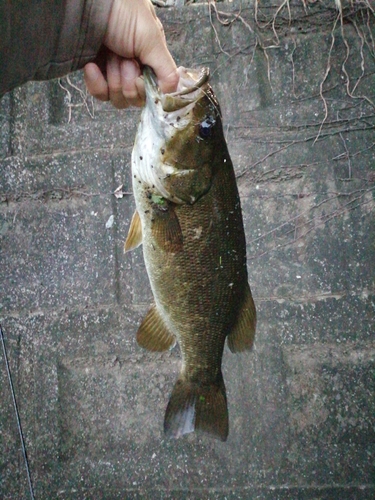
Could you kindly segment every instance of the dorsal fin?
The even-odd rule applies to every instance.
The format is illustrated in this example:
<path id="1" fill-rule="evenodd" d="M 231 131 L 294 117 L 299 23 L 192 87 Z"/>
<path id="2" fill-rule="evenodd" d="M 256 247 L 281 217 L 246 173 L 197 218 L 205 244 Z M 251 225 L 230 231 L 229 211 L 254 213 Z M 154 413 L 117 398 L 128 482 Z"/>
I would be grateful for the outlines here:
<path id="1" fill-rule="evenodd" d="M 256 312 L 254 303 L 248 283 L 247 286 L 243 303 L 235 324 L 227 338 L 229 349 L 233 352 L 239 352 L 251 349 L 254 341 L 256 322 Z"/>
<path id="2" fill-rule="evenodd" d="M 151 351 L 164 351 L 170 349 L 175 345 L 176 341 L 175 337 L 167 328 L 154 303 L 143 320 L 137 332 L 137 341 L 140 346 Z"/>
<path id="3" fill-rule="evenodd" d="M 124 246 L 124 251 L 125 253 L 136 248 L 142 244 L 142 230 L 141 221 L 139 216 L 138 211 L 135 211 L 132 218 L 128 234 Z"/>

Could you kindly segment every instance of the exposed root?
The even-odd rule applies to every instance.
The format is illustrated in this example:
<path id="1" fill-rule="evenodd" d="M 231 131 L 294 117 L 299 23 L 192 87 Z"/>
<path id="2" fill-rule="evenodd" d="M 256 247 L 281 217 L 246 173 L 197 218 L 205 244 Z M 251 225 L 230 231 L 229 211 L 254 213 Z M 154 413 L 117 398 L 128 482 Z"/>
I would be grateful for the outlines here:
<path id="1" fill-rule="evenodd" d="M 364 47 L 367 47 L 371 54 L 375 59 L 375 46 L 371 23 L 375 12 L 370 0 L 363 0 L 359 2 L 352 2 L 349 6 L 345 6 L 341 0 L 334 0 L 335 9 L 326 6 L 322 8 L 320 21 L 315 19 L 311 25 L 312 17 L 317 9 L 318 2 L 309 2 L 301 0 L 301 4 L 304 14 L 293 3 L 294 18 L 292 14 L 290 0 L 280 0 L 279 5 L 275 6 L 272 16 L 269 16 L 269 7 L 262 9 L 259 0 L 254 1 L 253 22 L 246 19 L 242 11 L 242 5 L 237 13 L 219 11 L 214 0 L 208 0 L 210 23 L 215 34 L 215 39 L 222 53 L 229 57 L 233 57 L 233 52 L 221 43 L 218 29 L 213 20 L 229 30 L 235 22 L 240 22 L 251 34 L 253 38 L 253 52 L 250 60 L 252 64 L 256 50 L 261 50 L 265 58 L 267 66 L 267 78 L 272 90 L 271 65 L 271 58 L 270 49 L 281 48 L 281 35 L 290 35 L 292 24 L 300 23 L 299 29 L 304 26 L 311 31 L 313 26 L 326 25 L 328 20 L 332 19 L 332 25 L 325 72 L 319 86 L 319 95 L 323 105 L 323 116 L 315 141 L 319 139 L 328 118 L 330 110 L 325 94 L 339 84 L 333 85 L 329 88 L 325 88 L 335 62 L 332 58 L 334 48 L 337 42 L 338 37 L 337 33 L 338 23 L 340 23 L 340 37 L 345 47 L 345 54 L 341 66 L 341 72 L 344 78 L 346 93 L 351 99 L 362 100 L 374 108 L 375 104 L 369 96 L 358 93 L 361 81 L 365 76 L 365 62 Z M 345 30 L 346 24 L 353 24 L 360 42 L 359 52 L 361 73 L 353 80 L 347 68 L 351 49 L 347 40 Z M 295 56 L 297 49 L 296 41 L 292 38 L 294 46 L 290 58 L 292 69 L 292 91 L 295 98 L 299 98 L 297 94 Z M 239 48 L 234 54 L 242 53 L 246 48 Z"/>
<path id="2" fill-rule="evenodd" d="M 364 38 L 357 25 L 355 26 L 358 35 L 361 41 L 360 51 L 361 61 L 361 74 L 357 80 L 351 92 L 350 87 L 350 78 L 348 73 L 346 69 L 346 62 L 348 61 L 350 54 L 350 49 L 349 45 L 345 36 L 344 29 L 343 20 L 341 16 L 341 29 L 342 39 L 345 45 L 346 49 L 346 55 L 341 67 L 346 79 L 345 83 L 347 95 L 353 99 L 365 99 L 375 110 L 375 106 L 371 99 L 366 96 L 355 96 L 354 93 L 356 89 L 363 77 L 365 73 L 365 64 L 363 50 L 364 42 Z"/>
<path id="3" fill-rule="evenodd" d="M 353 158 L 364 153 L 365 152 L 375 147 L 375 142 L 373 142 L 370 146 L 364 149 L 351 154 L 346 153 L 348 152 L 343 153 L 331 159 L 334 161 L 340 160 L 344 157 L 345 158 Z"/>
<path id="4" fill-rule="evenodd" d="M 318 139 L 320 135 L 325 122 L 328 117 L 328 109 L 327 102 L 323 94 L 323 87 L 326 80 L 331 70 L 331 59 L 332 51 L 334 46 L 335 40 L 334 32 L 337 24 L 340 18 L 340 15 L 338 15 L 334 23 L 331 33 L 331 43 L 330 48 L 328 53 L 328 57 L 326 69 L 323 79 L 320 83 L 319 90 L 320 88 L 320 95 L 323 102 L 324 108 L 324 117 L 322 121 L 317 135 L 314 141 L 314 145 Z"/>
<path id="5" fill-rule="evenodd" d="M 342 141 L 345 150 L 345 154 L 344 158 L 346 158 L 348 162 L 348 175 L 347 179 L 339 179 L 342 180 L 351 180 L 352 178 L 352 172 L 351 159 L 349 151 L 347 147 L 346 142 L 342 134 L 343 133 L 340 133 L 340 137 Z"/>
<path id="6" fill-rule="evenodd" d="M 368 204 L 374 205 L 371 210 L 375 209 L 375 204 L 373 200 L 363 199 L 370 191 L 375 191 L 375 186 L 369 188 L 356 190 L 349 193 L 335 193 L 331 196 L 314 205 L 308 209 L 301 212 L 258 237 L 248 241 L 248 245 L 251 245 L 270 236 L 276 236 L 276 233 L 294 223 L 294 227 L 284 233 L 282 237 L 294 236 L 289 240 L 282 243 L 275 243 L 273 247 L 269 248 L 258 254 L 249 256 L 249 260 L 253 260 L 259 258 L 276 250 L 290 246 L 303 239 L 310 233 L 320 227 L 350 211 L 354 210 Z M 333 210 L 327 214 L 324 210 L 320 215 L 309 218 L 299 225 L 298 220 L 302 219 L 313 210 L 320 208 L 324 205 L 332 202 L 343 196 L 352 198 L 348 202 L 344 203 L 340 208 Z M 309 193 L 308 196 L 314 195 L 314 193 Z"/>
<path id="7" fill-rule="evenodd" d="M 296 95 L 296 78 L 295 69 L 294 54 L 297 48 L 297 45 L 295 39 L 293 39 L 293 42 L 294 46 L 291 54 L 289 60 L 290 58 L 292 69 L 292 92 L 295 99 L 298 100 L 299 98 L 300 97 Z"/>
<path id="8" fill-rule="evenodd" d="M 243 171 L 237 174 L 236 177 L 237 179 L 240 178 L 245 175 L 251 170 L 262 163 L 269 158 L 285 150 L 294 145 L 298 141 L 293 141 L 269 153 L 254 163 L 249 167 L 248 167 Z"/>
<path id="9" fill-rule="evenodd" d="M 74 84 L 71 80 L 69 75 L 65 77 L 68 87 L 64 86 L 60 77 L 58 81 L 59 86 L 63 89 L 66 94 L 67 105 L 68 109 L 68 123 L 70 123 L 72 118 L 72 108 L 78 108 L 83 106 L 91 118 L 94 118 L 94 101 L 93 97 L 88 94 L 87 89 L 84 91 Z M 72 100 L 73 96 L 68 86 L 78 92 L 79 100 L 78 104 L 73 104 Z"/>
<path id="10" fill-rule="evenodd" d="M 290 9 L 289 0 L 284 0 L 277 10 L 273 18 L 272 25 L 272 30 L 274 34 L 276 41 L 276 45 L 280 45 L 280 41 L 277 33 L 275 25 L 276 25 L 276 20 L 278 15 L 284 8 L 286 5 L 288 12 L 289 20 L 289 24 L 290 26 L 291 18 L 291 13 Z"/>
<path id="11" fill-rule="evenodd" d="M 366 122 L 366 119 L 373 121 L 364 125 L 358 126 L 358 118 L 348 119 L 338 119 L 328 122 L 331 128 L 320 133 L 319 141 L 335 136 L 339 136 L 344 143 L 345 153 L 342 153 L 331 159 L 336 161 L 346 159 L 350 162 L 349 176 L 352 177 L 351 164 L 350 159 L 363 153 L 373 148 L 375 143 L 368 147 L 351 155 L 347 149 L 346 144 L 343 138 L 344 133 L 371 131 L 375 130 L 375 125 L 373 122 L 375 115 L 362 116 L 361 122 Z M 258 166 L 263 164 L 269 159 L 291 147 L 300 144 L 311 142 L 316 143 L 316 134 L 314 133 L 311 135 L 291 140 L 287 139 L 268 139 L 264 137 L 260 139 L 256 137 L 251 138 L 252 143 L 268 144 L 269 148 L 273 144 L 281 145 L 242 170 L 235 175 L 239 180 L 252 173 Z M 295 137 L 299 131 L 320 126 L 314 123 L 312 124 L 304 124 L 300 126 L 297 125 L 292 128 L 286 127 Z M 282 130 L 282 127 L 277 127 L 277 130 Z M 269 171 L 263 173 L 265 176 Z M 283 168 L 278 165 L 278 169 Z"/>
<path id="12" fill-rule="evenodd" d="M 363 77 L 365 73 L 365 63 L 363 50 L 365 42 L 365 39 L 356 22 L 353 22 L 353 24 L 357 33 L 357 34 L 361 41 L 360 49 L 361 63 L 361 74 L 357 80 L 352 90 L 353 95 L 356 89 Z"/>
<path id="13" fill-rule="evenodd" d="M 218 20 L 221 24 L 227 25 L 227 23 L 223 23 L 219 18 L 217 9 L 215 4 L 213 0 L 209 0 L 208 2 L 209 8 L 209 17 L 211 26 L 215 34 L 215 38 L 218 45 L 220 49 L 220 51 L 230 57 L 229 53 L 223 49 L 217 30 L 213 22 L 212 17 L 212 8 L 215 12 Z"/>

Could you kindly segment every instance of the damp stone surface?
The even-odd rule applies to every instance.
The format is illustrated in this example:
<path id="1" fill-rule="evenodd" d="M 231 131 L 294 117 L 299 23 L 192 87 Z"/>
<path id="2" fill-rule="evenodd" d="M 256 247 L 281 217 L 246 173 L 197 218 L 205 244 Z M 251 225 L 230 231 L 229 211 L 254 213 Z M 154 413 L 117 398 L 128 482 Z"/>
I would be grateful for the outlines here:
<path id="1" fill-rule="evenodd" d="M 209 66 L 213 88 L 221 105 L 225 135 L 236 172 L 246 232 L 249 279 L 258 313 L 256 342 L 252 353 L 234 355 L 225 347 L 223 365 L 229 406 L 230 432 L 226 443 L 191 434 L 179 440 L 167 440 L 163 433 L 164 412 L 181 363 L 179 349 L 157 354 L 141 350 L 134 337 L 152 298 L 140 248 L 124 255 L 123 246 L 135 207 L 131 189 L 130 158 L 141 110 L 118 110 L 85 96 L 82 72 L 57 81 L 29 83 L 7 94 L 0 102 L 0 315 L 24 433 L 36 499 L 187 499 L 191 500 L 286 499 L 369 500 L 375 497 L 375 111 L 375 19 L 368 2 L 342 2 L 341 15 L 333 1 L 268 1 L 157 3 L 170 48 L 178 64 L 188 67 Z M 28 485 L 2 351 L 0 355 L 0 497 L 6 500 L 29 498 Z M 113 195 L 121 185 L 122 197 Z"/>

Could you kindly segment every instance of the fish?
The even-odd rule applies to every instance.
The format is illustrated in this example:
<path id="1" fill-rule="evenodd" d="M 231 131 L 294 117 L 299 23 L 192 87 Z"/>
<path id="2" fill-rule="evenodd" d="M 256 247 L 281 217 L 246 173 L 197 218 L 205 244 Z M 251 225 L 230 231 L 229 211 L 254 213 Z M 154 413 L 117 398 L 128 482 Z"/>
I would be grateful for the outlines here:
<path id="1" fill-rule="evenodd" d="M 224 137 L 220 107 L 209 81 L 209 69 L 178 68 L 179 80 L 177 90 L 172 93 L 162 93 L 151 67 L 145 67 L 143 72 L 146 96 L 146 103 L 142 112 L 132 153 L 132 182 L 136 207 L 125 243 L 125 253 L 142 244 L 145 264 L 154 299 L 137 332 L 137 344 L 150 351 L 165 351 L 173 348 L 177 340 L 181 353 L 181 370 L 173 389 L 165 412 L 164 429 L 166 437 L 177 438 L 194 431 L 205 433 L 213 438 L 226 441 L 229 430 L 226 390 L 221 367 L 225 340 L 233 353 L 250 350 L 253 346 L 256 324 L 256 311 L 248 280 L 246 256 L 246 243 L 240 201 L 233 166 Z"/>

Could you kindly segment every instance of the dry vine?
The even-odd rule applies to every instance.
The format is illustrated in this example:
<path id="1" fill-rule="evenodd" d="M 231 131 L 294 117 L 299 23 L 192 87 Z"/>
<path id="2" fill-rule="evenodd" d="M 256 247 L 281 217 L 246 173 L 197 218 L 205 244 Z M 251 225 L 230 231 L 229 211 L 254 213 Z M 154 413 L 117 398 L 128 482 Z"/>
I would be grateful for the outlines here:
<path id="1" fill-rule="evenodd" d="M 229 30 L 234 23 L 241 23 L 251 34 L 253 51 L 250 62 L 252 64 L 256 50 L 261 50 L 267 62 L 267 77 L 271 86 L 271 68 L 269 50 L 281 47 L 280 29 L 283 34 L 289 34 L 293 44 L 292 52 L 289 57 L 292 71 L 292 94 L 298 103 L 318 96 L 323 105 L 323 117 L 316 123 L 296 125 L 285 129 L 292 134 L 291 138 L 271 140 L 262 134 L 259 139 L 245 135 L 250 142 L 275 143 L 277 147 L 237 173 L 238 180 L 248 175 L 288 148 L 307 142 L 315 143 L 337 135 L 345 151 L 331 159 L 336 162 L 343 160 L 347 162 L 347 174 L 336 179 L 341 182 L 359 181 L 358 175 L 353 179 L 353 164 L 352 159 L 375 146 L 374 142 L 369 146 L 351 154 L 349 150 L 344 135 L 356 131 L 370 131 L 375 129 L 374 114 L 375 105 L 371 97 L 360 92 L 359 88 L 362 81 L 371 74 L 366 67 L 365 50 L 375 59 L 375 46 L 373 32 L 374 10 L 368 0 L 357 2 L 351 1 L 349 7 L 339 0 L 335 0 L 335 8 L 327 8 L 323 26 L 327 26 L 327 19 L 330 24 L 330 40 L 323 77 L 320 82 L 317 94 L 307 96 L 297 95 L 296 61 L 295 56 L 298 50 L 297 42 L 290 29 L 294 21 L 289 0 L 282 0 L 268 19 L 261 13 L 260 2 L 256 0 L 254 6 L 254 22 L 247 20 L 241 7 L 235 12 L 221 12 L 213 0 L 208 0 L 210 23 L 215 33 L 215 39 L 221 52 L 227 57 L 231 58 L 248 50 L 249 46 L 230 49 L 221 42 L 215 22 Z M 362 180 L 366 186 L 346 192 L 333 192 L 324 200 L 315 204 L 249 242 L 250 245 L 273 235 L 293 222 L 295 228 L 287 231 L 284 236 L 294 232 L 294 238 L 267 249 L 251 258 L 257 258 L 279 248 L 288 246 L 305 237 L 315 229 L 348 212 L 367 205 L 369 211 L 375 210 L 374 188 L 375 174 Z M 341 84 L 327 84 L 334 65 L 336 70 L 337 58 L 333 59 L 333 54 L 338 42 L 343 44 L 345 52 L 340 68 L 346 95 L 350 101 L 358 101 L 351 108 L 355 112 L 355 106 L 360 105 L 358 116 L 343 119 L 336 110 L 336 119 L 330 118 L 330 102 L 329 93 Z M 287 165 L 269 168 L 252 177 L 252 181 L 256 183 L 277 179 L 282 169 L 292 178 L 299 177 L 303 174 L 292 173 L 297 169 L 304 169 L 320 162 L 312 162 L 299 165 Z M 351 48 L 346 34 L 347 25 L 353 26 L 359 41 L 358 50 L 360 73 L 353 78 L 348 68 L 351 57 Z M 297 222 L 303 217 L 322 206 L 335 201 L 341 197 L 349 197 L 348 201 L 323 216 L 316 215 L 301 223 Z M 310 3 L 301 0 L 306 19 L 302 19 L 306 24 L 311 18 Z M 311 126 L 317 130 L 310 136 L 292 135 L 298 130 L 308 130 Z M 315 193 L 295 193 L 296 198 L 311 196 Z M 283 128 L 275 125 L 275 133 L 280 132 Z M 351 110 L 348 103 L 343 111 Z M 231 125 L 231 130 L 237 129 Z M 272 129 L 268 127 L 267 133 Z"/>
<path id="2" fill-rule="evenodd" d="M 332 220 L 351 211 L 368 204 L 375 205 L 373 200 L 365 200 L 355 204 L 360 200 L 368 193 L 375 191 L 375 186 L 365 189 L 355 190 L 349 193 L 333 193 L 333 196 L 325 199 L 292 217 L 278 225 L 269 231 L 254 239 L 247 242 L 250 246 L 258 241 L 263 240 L 268 236 L 274 235 L 283 228 L 298 220 L 312 211 L 319 208 L 323 205 L 334 201 L 343 196 L 352 198 L 338 209 L 333 210 L 325 215 L 318 215 L 311 218 L 299 225 L 296 223 L 293 229 L 288 230 L 284 233 L 284 237 L 294 233 L 294 238 L 283 243 L 275 243 L 273 247 L 269 248 L 258 254 L 249 256 L 249 260 L 254 260 L 272 252 L 273 251 L 293 245 L 298 241 L 304 239 L 308 234 Z M 305 196 L 311 196 L 317 193 L 310 193 Z"/>
<path id="3" fill-rule="evenodd" d="M 64 78 L 69 86 L 65 88 L 60 77 L 58 80 L 59 87 L 63 89 L 66 94 L 66 98 L 68 110 L 68 123 L 72 122 L 71 121 L 72 115 L 72 108 L 77 108 L 84 107 L 91 118 L 94 118 L 95 114 L 94 103 L 93 97 L 89 95 L 87 89 L 83 90 L 73 83 L 68 75 Z M 79 102 L 76 104 L 72 104 L 72 93 L 69 88 L 69 87 L 79 93 L 78 94 L 79 98 Z"/>

